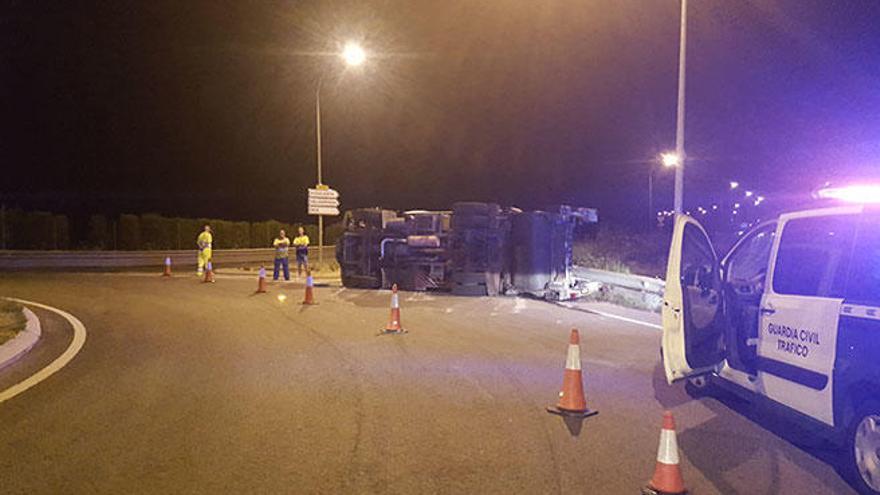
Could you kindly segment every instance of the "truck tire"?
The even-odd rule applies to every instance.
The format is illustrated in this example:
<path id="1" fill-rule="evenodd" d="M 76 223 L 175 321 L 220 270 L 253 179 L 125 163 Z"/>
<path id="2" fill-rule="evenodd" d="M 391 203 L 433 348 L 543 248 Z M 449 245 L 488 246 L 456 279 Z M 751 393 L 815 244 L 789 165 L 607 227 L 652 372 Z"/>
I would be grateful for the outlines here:
<path id="1" fill-rule="evenodd" d="M 846 435 L 844 463 L 841 467 L 842 474 L 847 480 L 861 495 L 880 495 L 880 452 L 877 446 L 880 441 L 880 402 L 873 400 L 868 400 L 858 406 L 852 420 L 846 428 Z"/>
<path id="2" fill-rule="evenodd" d="M 452 278 L 453 283 L 465 285 L 484 284 L 486 283 L 486 276 L 485 272 L 454 272 Z"/>
<path id="3" fill-rule="evenodd" d="M 452 218 L 451 225 L 453 229 L 489 229 L 493 224 L 493 219 L 486 215 L 462 215 L 455 213 Z"/>
<path id="4" fill-rule="evenodd" d="M 496 216 L 500 214 L 500 208 L 499 204 L 478 202 L 458 202 L 453 204 L 453 216 L 457 215 L 466 216 L 476 215 L 489 216 Z"/>
<path id="5" fill-rule="evenodd" d="M 452 294 L 459 296 L 487 296 L 487 290 L 486 285 L 482 284 L 453 284 L 452 289 Z"/>

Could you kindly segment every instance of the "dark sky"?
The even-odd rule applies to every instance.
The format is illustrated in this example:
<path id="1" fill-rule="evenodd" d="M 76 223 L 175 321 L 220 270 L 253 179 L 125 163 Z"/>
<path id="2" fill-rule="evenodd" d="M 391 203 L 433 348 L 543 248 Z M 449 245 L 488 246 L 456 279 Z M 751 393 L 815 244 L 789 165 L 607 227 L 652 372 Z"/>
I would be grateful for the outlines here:
<path id="1" fill-rule="evenodd" d="M 652 158 L 674 144 L 679 2 L 672 0 L 577 0 L 229 1 L 3 1 L 0 16 L 1 192 L 6 203 L 77 212 L 154 211 L 185 216 L 296 220 L 304 219 L 304 189 L 315 182 L 314 90 L 318 75 L 324 74 L 323 104 L 325 181 L 342 193 L 343 207 L 443 208 L 458 200 L 490 200 L 530 207 L 562 202 L 600 207 L 607 218 L 644 215 L 646 174 Z M 692 206 L 720 198 L 731 178 L 774 199 L 805 192 L 832 176 L 869 174 L 880 165 L 880 2 L 873 0 L 694 0 L 690 1 L 686 145 L 689 156 L 686 203 Z M 333 53 L 349 38 L 362 42 L 373 55 L 362 69 L 345 71 Z M 669 173 L 658 173 L 658 197 L 671 199 Z"/>

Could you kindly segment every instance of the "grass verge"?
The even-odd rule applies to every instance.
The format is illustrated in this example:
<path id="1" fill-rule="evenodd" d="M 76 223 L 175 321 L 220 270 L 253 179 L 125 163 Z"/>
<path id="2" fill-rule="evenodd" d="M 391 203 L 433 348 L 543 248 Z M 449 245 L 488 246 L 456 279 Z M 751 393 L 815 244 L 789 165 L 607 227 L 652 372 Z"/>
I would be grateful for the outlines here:
<path id="1" fill-rule="evenodd" d="M 21 331 L 25 328 L 27 321 L 22 311 L 22 306 L 13 302 L 4 300 L 0 300 L 0 345 L 13 338 Z"/>

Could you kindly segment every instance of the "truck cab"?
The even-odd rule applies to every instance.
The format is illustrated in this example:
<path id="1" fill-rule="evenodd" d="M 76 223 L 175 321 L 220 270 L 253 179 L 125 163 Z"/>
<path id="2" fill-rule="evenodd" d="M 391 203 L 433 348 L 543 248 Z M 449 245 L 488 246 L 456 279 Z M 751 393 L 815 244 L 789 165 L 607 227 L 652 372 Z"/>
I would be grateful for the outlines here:
<path id="1" fill-rule="evenodd" d="M 740 238 L 726 255 L 720 258 L 701 223 L 686 215 L 676 216 L 668 261 L 662 316 L 663 325 L 662 354 L 667 382 L 689 379 L 697 387 L 706 383 L 727 384 L 738 391 L 779 404 L 796 420 L 806 421 L 839 441 L 843 448 L 841 472 L 860 493 L 880 495 L 880 208 L 851 205 L 787 213 L 757 226 Z"/>

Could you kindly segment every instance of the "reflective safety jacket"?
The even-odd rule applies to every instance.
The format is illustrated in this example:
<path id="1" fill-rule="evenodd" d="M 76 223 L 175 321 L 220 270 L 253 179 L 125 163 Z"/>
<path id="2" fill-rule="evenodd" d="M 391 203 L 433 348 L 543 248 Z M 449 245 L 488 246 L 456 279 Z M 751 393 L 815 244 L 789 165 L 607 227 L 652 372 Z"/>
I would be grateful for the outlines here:
<path id="1" fill-rule="evenodd" d="M 213 238 L 211 233 L 203 231 L 204 232 L 200 233 L 197 239 L 197 243 L 199 247 L 199 250 L 212 250 L 212 244 Z"/>

